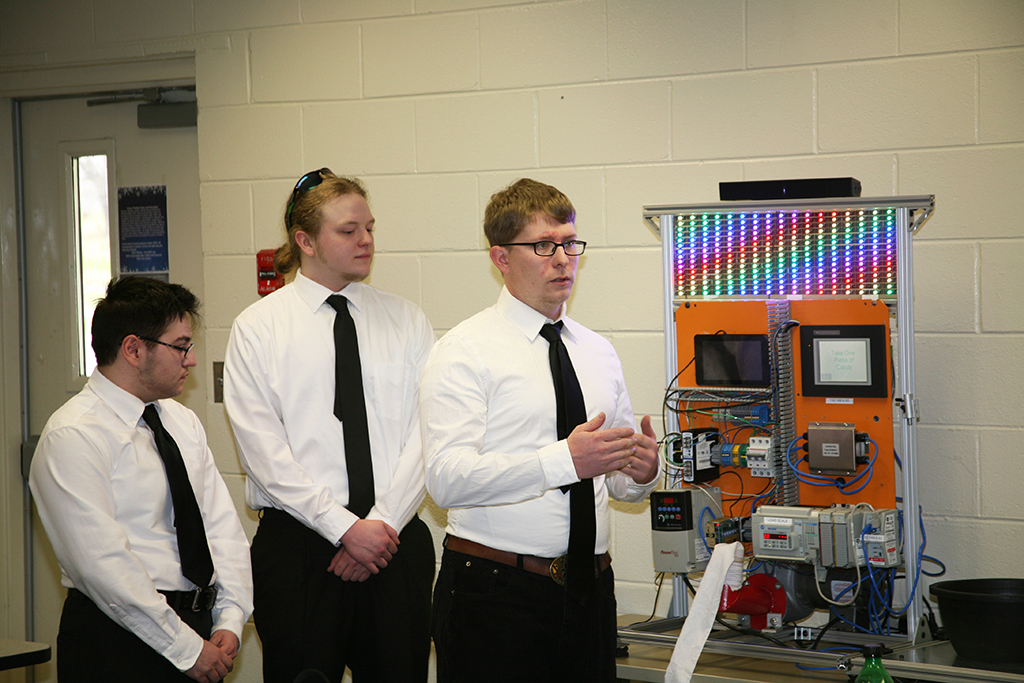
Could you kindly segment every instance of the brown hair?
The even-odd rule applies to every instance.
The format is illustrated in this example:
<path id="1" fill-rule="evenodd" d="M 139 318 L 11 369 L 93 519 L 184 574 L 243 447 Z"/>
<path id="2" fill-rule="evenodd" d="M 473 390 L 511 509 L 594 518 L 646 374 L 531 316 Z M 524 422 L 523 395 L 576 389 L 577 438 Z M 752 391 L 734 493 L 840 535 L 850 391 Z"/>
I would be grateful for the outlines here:
<path id="1" fill-rule="evenodd" d="M 91 324 L 92 339 L 91 344 L 99 367 L 106 367 L 115 362 L 121 344 L 125 337 L 132 334 L 143 338 L 148 347 L 155 348 L 155 344 L 149 340 L 158 338 L 166 331 L 170 324 L 180 319 L 187 319 L 194 328 L 200 321 L 198 298 L 184 286 L 142 276 L 129 275 L 118 279 L 112 279 L 108 284 L 105 297 L 97 302 Z"/>
<path id="2" fill-rule="evenodd" d="M 484 224 L 484 231 L 491 247 L 515 240 L 525 226 L 529 224 L 538 214 L 559 224 L 574 223 L 576 216 L 575 209 L 566 195 L 555 187 L 524 177 L 492 195 L 485 211 Z"/>
<path id="3" fill-rule="evenodd" d="M 296 232 L 303 231 L 315 239 L 318 235 L 321 227 L 321 209 L 328 202 L 335 198 L 354 193 L 368 200 L 368 194 L 361 181 L 353 177 L 336 176 L 325 168 L 320 173 L 322 180 L 318 185 L 296 195 L 294 190 L 285 209 L 284 219 L 287 237 L 286 242 L 276 249 L 274 256 L 274 269 L 285 276 L 301 264 L 301 251 L 296 242 Z"/>

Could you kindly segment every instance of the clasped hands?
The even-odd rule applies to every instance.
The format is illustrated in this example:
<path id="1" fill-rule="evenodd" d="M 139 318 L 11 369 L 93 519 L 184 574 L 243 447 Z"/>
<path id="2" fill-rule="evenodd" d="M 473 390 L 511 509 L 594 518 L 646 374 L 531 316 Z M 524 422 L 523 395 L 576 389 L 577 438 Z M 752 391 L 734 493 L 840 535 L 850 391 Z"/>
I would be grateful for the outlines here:
<path id="1" fill-rule="evenodd" d="M 617 428 L 601 429 L 607 416 L 602 412 L 587 422 L 577 426 L 567 439 L 568 445 L 577 473 L 581 480 L 618 471 L 630 477 L 639 485 L 650 483 L 658 474 L 658 460 L 657 437 L 651 425 L 651 417 L 645 416 L 641 422 L 641 432 L 636 432 L 630 428 Z"/>
<path id="2" fill-rule="evenodd" d="M 355 522 L 341 538 L 341 545 L 327 569 L 346 581 L 355 581 L 362 582 L 385 567 L 397 551 L 399 542 L 398 533 L 388 524 L 379 520 L 360 519 Z"/>
<path id="3" fill-rule="evenodd" d="M 195 664 L 185 672 L 187 676 L 202 683 L 216 683 L 224 678 L 233 668 L 233 663 L 239 649 L 239 643 L 235 634 L 227 630 L 218 630 L 213 632 L 210 639 L 203 641 L 203 648 Z"/>

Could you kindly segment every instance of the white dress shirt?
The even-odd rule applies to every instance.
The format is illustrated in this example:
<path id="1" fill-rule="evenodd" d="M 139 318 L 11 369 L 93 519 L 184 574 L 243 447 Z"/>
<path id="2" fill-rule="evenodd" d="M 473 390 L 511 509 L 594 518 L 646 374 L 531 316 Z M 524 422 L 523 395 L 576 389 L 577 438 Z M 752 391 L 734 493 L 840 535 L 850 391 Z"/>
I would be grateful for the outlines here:
<path id="1" fill-rule="evenodd" d="M 548 355 L 549 343 L 538 333 L 548 318 L 516 299 L 503 287 L 496 304 L 455 327 L 437 343 L 428 360 L 422 380 L 420 406 L 428 491 L 439 506 L 449 508 L 447 533 L 506 551 L 551 558 L 567 552 L 569 532 L 569 496 L 558 487 L 579 481 L 566 441 L 557 438 L 556 402 Z M 564 318 L 562 337 L 579 380 L 590 420 L 603 411 L 607 417 L 601 428 L 636 426 L 618 357 L 608 340 L 568 318 Z M 643 499 L 657 484 L 659 477 L 642 486 L 618 471 L 594 478 L 597 531 L 595 553 L 604 553 L 609 547 L 608 497 L 631 502 Z"/>
<path id="2" fill-rule="evenodd" d="M 40 438 L 31 466 L 30 485 L 42 520 L 61 567 L 63 586 L 76 588 L 90 598 L 102 612 L 133 633 L 183 671 L 195 664 L 204 645 L 201 637 L 181 621 L 157 590 L 191 590 L 195 587 L 182 575 L 168 479 L 150 428 L 142 419 L 144 402 L 117 386 L 98 370 L 91 375 L 84 389 L 50 417 Z M 215 569 L 214 581 L 219 591 L 213 613 L 213 630 L 230 630 L 241 642 L 242 628 L 252 611 L 252 586 L 249 547 L 232 501 L 208 447 L 204 429 L 194 413 L 176 401 L 168 399 L 155 402 L 164 426 L 179 446 L 202 515 Z"/>
<path id="3" fill-rule="evenodd" d="M 247 474 L 246 499 L 252 509 L 272 507 L 283 510 L 336 545 L 358 517 L 346 509 L 349 493 L 342 423 L 333 415 L 335 383 L 334 309 L 325 301 L 333 292 L 299 273 L 293 282 L 248 307 L 234 320 L 228 344 L 224 374 L 224 400 L 237 443 L 240 459 Z M 366 519 L 382 520 L 401 533 L 425 497 L 423 465 L 417 409 L 417 393 L 420 374 L 435 337 L 427 318 L 415 304 L 360 283 L 352 283 L 339 293 L 347 298 L 357 333 L 371 451 L 376 502 Z"/>

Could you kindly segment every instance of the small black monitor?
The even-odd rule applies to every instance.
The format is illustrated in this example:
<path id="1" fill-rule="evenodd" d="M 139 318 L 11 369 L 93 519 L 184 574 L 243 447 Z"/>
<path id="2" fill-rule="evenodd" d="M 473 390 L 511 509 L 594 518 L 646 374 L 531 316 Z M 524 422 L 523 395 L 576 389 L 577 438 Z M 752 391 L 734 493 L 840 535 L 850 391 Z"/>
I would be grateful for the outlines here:
<path id="1" fill-rule="evenodd" d="M 768 335 L 759 334 L 697 334 L 694 338 L 696 385 L 703 386 L 753 388 L 771 387 Z"/>
<path id="2" fill-rule="evenodd" d="M 872 397 L 883 398 L 889 396 L 886 366 L 886 342 L 884 325 L 844 325 L 822 326 L 806 325 L 800 327 L 802 390 L 804 396 L 832 397 L 839 398 Z"/>

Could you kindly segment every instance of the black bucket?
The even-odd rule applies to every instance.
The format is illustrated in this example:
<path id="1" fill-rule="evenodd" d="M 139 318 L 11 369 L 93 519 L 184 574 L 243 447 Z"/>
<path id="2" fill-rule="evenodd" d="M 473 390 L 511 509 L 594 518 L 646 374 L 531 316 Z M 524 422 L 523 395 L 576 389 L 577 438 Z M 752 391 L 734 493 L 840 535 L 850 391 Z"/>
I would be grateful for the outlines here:
<path id="1" fill-rule="evenodd" d="M 930 586 L 930 593 L 937 598 L 942 622 L 952 646 L 959 657 L 986 663 L 1024 663 L 1024 579 L 968 579 L 937 582 Z"/>

